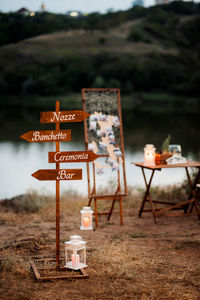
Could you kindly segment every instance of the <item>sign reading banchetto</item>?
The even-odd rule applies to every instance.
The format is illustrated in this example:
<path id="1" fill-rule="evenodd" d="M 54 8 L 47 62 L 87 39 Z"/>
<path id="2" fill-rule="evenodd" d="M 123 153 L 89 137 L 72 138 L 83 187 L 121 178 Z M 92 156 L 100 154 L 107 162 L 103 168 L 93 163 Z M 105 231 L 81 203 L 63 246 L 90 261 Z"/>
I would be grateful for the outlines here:
<path id="1" fill-rule="evenodd" d="M 53 112 L 55 111 L 41 112 L 40 115 L 40 122 L 43 123 L 52 123 L 75 122 L 80 122 L 89 117 L 89 113 L 78 110 L 74 110 L 76 111 L 63 111 Z"/>
<path id="2" fill-rule="evenodd" d="M 49 152 L 49 163 L 58 163 L 56 162 L 62 163 L 81 162 L 89 162 L 93 161 L 99 157 L 99 156 L 94 153 L 90 151 L 69 151 L 67 152 Z"/>
<path id="3" fill-rule="evenodd" d="M 48 142 L 67 141 L 71 141 L 71 130 L 47 130 L 43 131 L 30 131 L 20 136 L 22 138 L 30 142 Z"/>

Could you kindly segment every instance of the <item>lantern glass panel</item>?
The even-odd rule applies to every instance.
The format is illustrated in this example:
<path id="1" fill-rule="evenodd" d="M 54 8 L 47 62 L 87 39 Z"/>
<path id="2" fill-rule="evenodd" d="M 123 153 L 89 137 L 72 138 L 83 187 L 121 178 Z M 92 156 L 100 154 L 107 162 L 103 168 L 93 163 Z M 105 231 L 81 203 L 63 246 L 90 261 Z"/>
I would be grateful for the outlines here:
<path id="1" fill-rule="evenodd" d="M 76 270 L 78 270 L 87 266 L 86 263 L 86 242 L 81 240 L 81 237 L 77 236 L 72 236 L 71 235 L 70 240 L 71 241 L 65 242 L 65 257 L 66 263 L 65 267 Z"/>
<path id="2" fill-rule="evenodd" d="M 147 165 L 151 166 L 155 165 L 155 152 L 156 148 L 155 150 L 154 145 L 150 144 L 147 144 L 144 149 L 144 165 L 149 166 Z"/>
<path id="3" fill-rule="evenodd" d="M 81 225 L 80 229 L 83 230 L 92 230 L 93 228 L 92 222 L 93 214 L 93 210 L 89 207 L 83 207 L 81 211 Z"/>

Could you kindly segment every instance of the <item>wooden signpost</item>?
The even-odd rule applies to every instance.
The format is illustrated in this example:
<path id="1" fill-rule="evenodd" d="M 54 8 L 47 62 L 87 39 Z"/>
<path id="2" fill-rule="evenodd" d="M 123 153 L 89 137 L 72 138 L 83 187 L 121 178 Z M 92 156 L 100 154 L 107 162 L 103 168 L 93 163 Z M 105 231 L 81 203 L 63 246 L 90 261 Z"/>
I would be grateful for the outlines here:
<path id="1" fill-rule="evenodd" d="M 80 122 L 86 119 L 90 115 L 86 112 L 80 111 L 60 111 L 60 102 L 56 100 L 56 111 L 40 112 L 40 123 L 56 123 L 55 130 L 35 131 L 30 131 L 20 136 L 24 139 L 30 142 L 56 142 L 56 152 L 49 152 L 49 163 L 56 163 L 56 169 L 41 169 L 32 174 L 33 177 L 39 180 L 56 180 L 56 270 L 58 271 L 64 268 L 60 268 L 60 180 L 82 180 L 82 169 L 60 169 L 60 163 L 79 162 L 86 162 L 93 161 L 99 156 L 89 151 L 63 152 L 60 151 L 60 141 L 71 141 L 71 130 L 60 130 L 60 123 L 67 122 Z M 34 262 L 31 262 L 36 278 L 42 280 L 42 279 L 39 275 L 38 270 Z M 85 271 L 82 271 L 82 277 L 87 277 Z M 54 278 L 69 278 L 69 276 L 62 276 L 58 277 L 58 276 Z M 52 279 L 52 277 L 48 277 L 48 279 Z M 77 278 L 81 278 L 78 275 Z"/>

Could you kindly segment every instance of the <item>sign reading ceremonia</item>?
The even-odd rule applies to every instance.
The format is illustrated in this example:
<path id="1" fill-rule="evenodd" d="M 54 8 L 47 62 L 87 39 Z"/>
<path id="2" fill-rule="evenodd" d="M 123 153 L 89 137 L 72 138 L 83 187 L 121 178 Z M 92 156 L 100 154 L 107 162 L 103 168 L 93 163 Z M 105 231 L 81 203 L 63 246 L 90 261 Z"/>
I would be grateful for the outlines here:
<path id="1" fill-rule="evenodd" d="M 94 153 L 91 151 L 69 151 L 67 152 L 49 152 L 49 163 L 58 163 L 56 162 L 65 163 L 84 162 L 89 162 L 93 161 L 99 157 L 99 156 Z"/>

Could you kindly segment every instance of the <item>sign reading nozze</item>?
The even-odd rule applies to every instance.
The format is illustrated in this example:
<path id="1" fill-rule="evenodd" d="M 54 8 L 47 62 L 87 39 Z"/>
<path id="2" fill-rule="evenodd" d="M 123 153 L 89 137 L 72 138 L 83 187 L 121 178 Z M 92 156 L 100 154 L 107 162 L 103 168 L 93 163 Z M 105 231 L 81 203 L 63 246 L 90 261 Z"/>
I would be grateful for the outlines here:
<path id="1" fill-rule="evenodd" d="M 80 111 L 78 110 L 74 110 L 76 111 L 62 111 L 54 112 L 56 111 L 41 112 L 40 115 L 40 122 L 43 123 L 55 123 L 60 122 L 58 123 L 69 122 L 80 122 L 87 118 L 90 115 L 86 112 Z"/>

